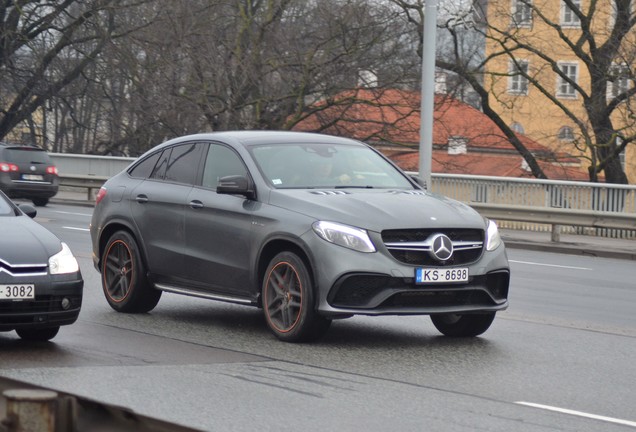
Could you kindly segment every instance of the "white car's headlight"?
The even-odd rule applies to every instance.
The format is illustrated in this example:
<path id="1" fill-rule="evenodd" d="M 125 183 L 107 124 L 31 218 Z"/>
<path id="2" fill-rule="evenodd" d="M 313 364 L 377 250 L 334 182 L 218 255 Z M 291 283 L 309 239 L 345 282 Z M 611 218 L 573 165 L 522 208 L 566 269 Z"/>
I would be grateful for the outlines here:
<path id="1" fill-rule="evenodd" d="M 502 244 L 502 241 L 496 224 L 492 220 L 488 220 L 488 224 L 486 236 L 486 249 L 489 251 L 493 251 Z"/>
<path id="2" fill-rule="evenodd" d="M 365 230 L 337 223 L 322 221 L 317 221 L 312 226 L 314 231 L 323 239 L 327 241 L 347 248 L 366 253 L 375 252 L 376 250 L 367 233 Z"/>
<path id="3" fill-rule="evenodd" d="M 74 273 L 79 270 L 79 266 L 77 261 L 70 249 L 66 244 L 62 242 L 62 250 L 49 258 L 49 266 L 50 274 L 63 274 Z"/>

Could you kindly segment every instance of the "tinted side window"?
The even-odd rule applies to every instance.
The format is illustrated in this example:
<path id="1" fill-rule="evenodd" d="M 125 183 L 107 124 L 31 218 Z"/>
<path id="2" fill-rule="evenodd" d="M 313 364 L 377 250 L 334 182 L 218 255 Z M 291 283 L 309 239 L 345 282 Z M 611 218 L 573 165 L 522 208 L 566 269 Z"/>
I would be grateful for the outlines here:
<path id="1" fill-rule="evenodd" d="M 240 175 L 247 176 L 247 170 L 238 154 L 229 148 L 218 144 L 211 144 L 207 155 L 205 167 L 203 174 L 202 186 L 216 189 L 219 179 L 226 176 L 235 175 Z"/>
<path id="2" fill-rule="evenodd" d="M 145 178 L 149 177 L 159 158 L 162 152 L 158 152 L 149 156 L 140 162 L 129 171 L 129 173 L 132 177 L 141 178 Z"/>
<path id="3" fill-rule="evenodd" d="M 166 170 L 165 177 L 166 181 L 189 184 L 193 184 L 194 182 L 201 156 L 203 146 L 200 144 L 189 143 L 173 147 L 169 162 Z"/>
<path id="4" fill-rule="evenodd" d="M 164 178 L 165 174 L 168 164 L 168 162 L 172 148 L 170 148 L 163 151 L 159 160 L 152 171 L 149 177 L 153 179 L 157 179 L 161 180 Z"/>

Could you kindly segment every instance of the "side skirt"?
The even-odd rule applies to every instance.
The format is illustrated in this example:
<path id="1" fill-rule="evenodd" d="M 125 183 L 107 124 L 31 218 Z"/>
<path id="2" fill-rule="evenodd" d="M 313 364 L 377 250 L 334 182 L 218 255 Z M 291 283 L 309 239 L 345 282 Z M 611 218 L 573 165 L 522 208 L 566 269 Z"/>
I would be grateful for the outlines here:
<path id="1" fill-rule="evenodd" d="M 191 296 L 232 303 L 256 306 L 258 301 L 249 298 L 219 294 L 212 293 L 198 290 L 159 283 L 155 283 L 154 285 L 156 289 L 167 292 Z"/>

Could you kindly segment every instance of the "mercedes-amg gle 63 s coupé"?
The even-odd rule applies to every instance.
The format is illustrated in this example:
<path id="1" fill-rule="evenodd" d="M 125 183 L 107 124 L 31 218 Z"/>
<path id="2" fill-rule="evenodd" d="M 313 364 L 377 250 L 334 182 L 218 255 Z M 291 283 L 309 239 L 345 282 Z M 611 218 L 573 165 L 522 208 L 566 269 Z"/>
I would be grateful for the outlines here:
<path id="1" fill-rule="evenodd" d="M 486 332 L 498 311 L 507 308 L 510 273 L 505 248 L 494 222 L 482 217 L 468 205 L 429 192 L 373 148 L 355 140 L 316 134 L 289 132 L 244 131 L 210 133 L 177 138 L 152 148 L 124 171 L 108 180 L 98 195 L 91 226 L 94 265 L 101 273 L 104 295 L 112 308 L 120 312 L 147 312 L 155 307 L 164 291 L 260 307 L 273 334 L 283 341 L 307 341 L 323 335 L 333 320 L 358 315 L 430 315 L 434 325 L 443 335 L 470 337 Z"/>

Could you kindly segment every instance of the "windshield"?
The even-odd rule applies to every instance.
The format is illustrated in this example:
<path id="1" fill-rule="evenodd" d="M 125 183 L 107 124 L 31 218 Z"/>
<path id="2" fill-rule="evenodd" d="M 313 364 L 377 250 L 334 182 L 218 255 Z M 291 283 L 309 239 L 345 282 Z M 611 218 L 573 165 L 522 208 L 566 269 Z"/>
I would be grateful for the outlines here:
<path id="1" fill-rule="evenodd" d="M 390 188 L 413 189 L 413 187 L 403 174 L 374 151 L 364 146 L 351 145 L 313 144 L 282 144 L 256 146 L 251 149 L 255 161 L 266 179 L 276 188 Z"/>

